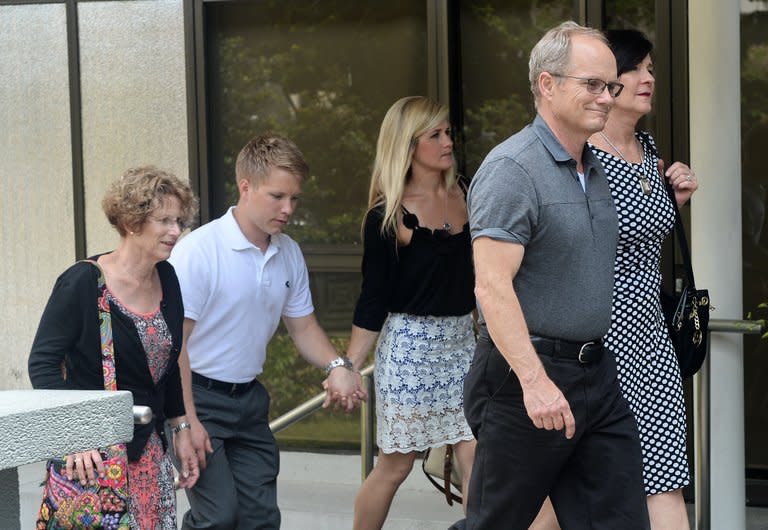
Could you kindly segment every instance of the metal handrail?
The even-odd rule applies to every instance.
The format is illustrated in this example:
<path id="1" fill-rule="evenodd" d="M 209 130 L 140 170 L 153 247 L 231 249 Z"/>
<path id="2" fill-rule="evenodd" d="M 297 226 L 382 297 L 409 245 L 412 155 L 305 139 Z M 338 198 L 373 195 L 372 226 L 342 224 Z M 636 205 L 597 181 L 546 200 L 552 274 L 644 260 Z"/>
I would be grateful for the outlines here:
<path id="1" fill-rule="evenodd" d="M 705 506 L 709 507 L 710 499 L 709 478 L 709 435 L 708 431 L 709 397 L 709 386 L 702 378 L 702 373 L 708 371 L 706 367 L 694 378 L 696 395 L 694 402 L 694 445 L 695 452 L 694 469 L 696 529 L 708 528 L 708 514 L 705 515 Z M 363 386 L 368 394 L 368 402 L 361 404 L 361 472 L 363 481 L 373 468 L 374 395 L 372 374 L 374 367 L 373 363 L 362 370 Z M 721 319 L 710 319 L 708 329 L 708 333 L 739 333 L 745 335 L 763 335 L 766 331 L 766 324 L 761 321 Z M 269 423 L 273 434 L 288 427 L 310 415 L 322 406 L 326 393 L 321 393 Z"/>
<path id="2" fill-rule="evenodd" d="M 269 426 L 272 432 L 276 433 L 294 424 L 313 413 L 317 410 L 321 408 L 326 396 L 325 392 L 322 392 L 311 398 L 289 411 L 270 422 Z M 359 372 L 364 379 L 373 372 L 373 365 L 369 365 Z"/>
<path id="3" fill-rule="evenodd" d="M 709 509 L 711 501 L 710 452 L 710 438 L 709 434 L 710 422 L 709 414 L 710 410 L 709 362 L 707 358 L 701 371 L 694 376 L 694 475 L 695 529 L 700 530 L 709 529 L 711 525 Z M 745 335 L 763 335 L 766 330 L 765 324 L 760 321 L 715 319 L 710 319 L 708 333 L 739 333 Z"/>
<path id="4" fill-rule="evenodd" d="M 746 320 L 712 319 L 709 321 L 708 332 L 730 332 L 746 334 L 763 334 L 765 331 L 765 326 L 762 321 Z"/>

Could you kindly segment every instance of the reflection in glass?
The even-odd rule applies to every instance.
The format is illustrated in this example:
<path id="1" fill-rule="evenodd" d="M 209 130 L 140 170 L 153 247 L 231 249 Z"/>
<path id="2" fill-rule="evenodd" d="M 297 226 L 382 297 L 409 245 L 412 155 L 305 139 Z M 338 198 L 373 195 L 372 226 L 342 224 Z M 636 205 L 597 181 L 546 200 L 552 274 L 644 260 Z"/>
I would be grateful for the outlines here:
<path id="1" fill-rule="evenodd" d="M 657 47 L 656 32 L 656 13 L 655 8 L 656 0 L 636 0 L 629 2 L 625 0 L 605 0 L 605 29 L 636 29 L 642 31 L 654 45 L 653 55 L 654 62 L 661 52 Z M 641 119 L 639 128 L 650 132 L 656 136 L 658 142 L 656 115 L 656 104 L 654 104 L 653 110 Z M 657 82 L 656 90 L 658 91 L 660 84 L 669 84 L 672 80 L 667 79 Z M 666 153 L 661 153 L 663 159 Z"/>
<path id="2" fill-rule="evenodd" d="M 768 7 L 761 3 L 754 3 L 751 10 L 743 9 L 741 17 L 741 91 L 742 193 L 743 297 L 746 317 L 753 319 L 768 319 L 768 202 L 768 173 L 765 162 L 765 149 L 768 144 Z M 746 460 L 748 478 L 768 479 L 768 393 L 765 382 L 768 378 L 768 337 L 744 336 Z M 759 502 L 768 502 L 763 495 Z"/>
<path id="3" fill-rule="evenodd" d="M 465 173 L 471 177 L 491 148 L 532 121 L 535 114 L 528 78 L 528 61 L 530 50 L 546 31 L 564 20 L 575 19 L 574 3 L 566 0 L 534 0 L 513 3 L 501 0 L 462 0 L 461 5 L 461 41 L 462 85 L 464 108 Z"/>
<path id="4" fill-rule="evenodd" d="M 215 218 L 237 200 L 233 162 L 243 144 L 254 135 L 272 130 L 292 138 L 303 152 L 311 168 L 311 178 L 304 184 L 302 200 L 286 232 L 302 244 L 359 243 L 361 219 L 364 213 L 378 127 L 387 108 L 401 96 L 427 93 L 426 2 L 361 0 L 356 2 L 303 0 L 291 2 L 208 3 L 205 7 L 207 38 L 208 127 L 212 214 Z"/>
<path id="5" fill-rule="evenodd" d="M 655 42 L 655 24 L 656 20 L 655 13 L 656 0 L 636 0 L 632 1 L 622 0 L 606 0 L 605 5 L 606 21 L 605 25 L 606 29 L 636 29 L 641 31 L 646 34 L 651 42 Z"/>

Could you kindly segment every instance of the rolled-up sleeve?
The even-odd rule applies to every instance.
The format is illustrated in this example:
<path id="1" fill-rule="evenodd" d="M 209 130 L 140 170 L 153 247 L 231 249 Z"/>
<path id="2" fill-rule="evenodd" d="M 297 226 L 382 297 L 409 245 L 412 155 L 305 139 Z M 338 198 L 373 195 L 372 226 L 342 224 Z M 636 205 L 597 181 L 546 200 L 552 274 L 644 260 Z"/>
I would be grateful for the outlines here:
<path id="1" fill-rule="evenodd" d="M 502 157 L 483 164 L 472 181 L 467 199 L 472 240 L 483 237 L 520 244 L 526 246 L 531 239 L 538 215 L 536 192 L 528 172 L 512 159 Z"/>

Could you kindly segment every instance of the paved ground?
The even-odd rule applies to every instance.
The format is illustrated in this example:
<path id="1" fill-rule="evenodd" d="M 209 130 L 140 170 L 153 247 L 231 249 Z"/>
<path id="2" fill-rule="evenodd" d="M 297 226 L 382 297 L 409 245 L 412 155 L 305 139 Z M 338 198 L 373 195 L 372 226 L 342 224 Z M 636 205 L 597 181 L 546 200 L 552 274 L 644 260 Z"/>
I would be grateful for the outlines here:
<path id="1" fill-rule="evenodd" d="M 342 530 L 351 528 L 353 500 L 360 483 L 360 457 L 353 455 L 340 455 L 282 452 L 278 494 L 283 518 L 282 530 Z M 462 516 L 460 506 L 449 507 L 445 501 L 427 481 L 419 466 L 415 468 L 395 498 L 385 530 L 444 530 Z M 21 529 L 33 528 L 36 511 L 40 501 L 41 489 L 39 485 L 43 475 L 43 464 L 33 464 L 19 468 L 20 493 L 22 502 Z M 747 530 L 768 530 L 768 508 L 747 508 Z M 187 508 L 186 496 L 179 493 L 179 510 L 182 514 Z M 740 530 L 731 528 L 714 530 Z"/>

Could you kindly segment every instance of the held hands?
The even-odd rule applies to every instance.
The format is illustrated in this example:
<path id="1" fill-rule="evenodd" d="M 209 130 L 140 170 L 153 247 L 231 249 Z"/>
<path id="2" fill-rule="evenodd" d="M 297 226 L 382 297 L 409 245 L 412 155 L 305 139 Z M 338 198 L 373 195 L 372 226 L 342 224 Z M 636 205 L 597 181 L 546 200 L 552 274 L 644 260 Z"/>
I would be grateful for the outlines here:
<path id="1" fill-rule="evenodd" d="M 192 442 L 192 433 L 191 429 L 184 429 L 173 435 L 173 442 L 175 454 L 179 461 L 181 466 L 179 478 L 179 486 L 182 488 L 190 488 L 194 486 L 199 477 L 200 469 L 198 465 L 198 458 Z M 206 441 L 210 444 L 206 431 Z"/>
<path id="2" fill-rule="evenodd" d="M 326 408 L 333 403 L 339 408 L 347 412 L 351 412 L 355 408 L 360 405 L 360 401 L 366 401 L 368 396 L 366 392 L 362 387 L 362 379 L 359 372 L 342 367 L 332 369 L 327 378 L 323 381 L 322 385 L 326 393 L 326 397 L 322 407 Z"/>
<path id="3" fill-rule="evenodd" d="M 663 160 L 659 159 L 658 163 L 660 173 L 665 176 L 674 189 L 676 201 L 679 207 L 686 203 L 699 186 L 696 176 L 689 166 L 681 162 L 675 162 L 664 172 L 665 165 Z"/>
<path id="4" fill-rule="evenodd" d="M 527 413 L 537 428 L 549 430 L 565 430 L 566 439 L 570 439 L 574 436 L 576 427 L 574 418 L 568 402 L 560 390 L 546 374 L 542 367 L 532 379 L 526 383 L 520 382 L 523 389 L 523 398 Z"/>
<path id="5" fill-rule="evenodd" d="M 195 417 L 193 418 L 189 418 L 188 421 L 191 425 L 189 436 L 193 453 L 196 458 L 198 467 L 200 471 L 204 470 L 206 467 L 206 455 L 214 452 L 207 431 L 199 420 Z"/>
<path id="6" fill-rule="evenodd" d="M 105 470 L 99 450 L 92 450 L 70 455 L 66 457 L 66 466 L 65 464 L 66 475 L 69 480 L 78 479 L 83 486 L 88 484 L 95 485 L 97 482 L 97 477 L 105 477 Z"/>

